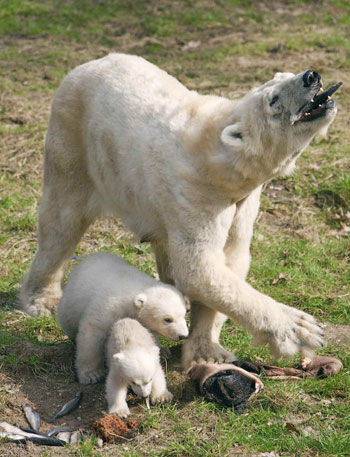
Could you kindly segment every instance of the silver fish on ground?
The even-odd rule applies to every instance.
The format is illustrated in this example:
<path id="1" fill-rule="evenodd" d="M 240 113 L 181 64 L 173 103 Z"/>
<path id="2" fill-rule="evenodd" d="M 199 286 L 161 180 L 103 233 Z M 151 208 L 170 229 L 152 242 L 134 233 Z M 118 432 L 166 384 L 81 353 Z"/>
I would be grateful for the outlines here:
<path id="1" fill-rule="evenodd" d="M 0 439 L 2 438 L 15 443 L 25 443 L 26 441 L 26 440 L 23 435 L 16 434 L 8 432 L 2 431 L 0 431 Z"/>
<path id="2" fill-rule="evenodd" d="M 82 398 L 82 392 L 78 392 L 73 399 L 66 403 L 58 413 L 55 417 L 55 419 L 59 418 L 69 413 L 78 407 Z"/>
<path id="3" fill-rule="evenodd" d="M 74 430 L 74 428 L 73 427 L 65 426 L 60 426 L 62 427 L 57 427 L 49 430 L 49 431 L 45 433 L 45 436 L 52 437 L 50 436 L 54 436 L 61 432 L 73 432 Z"/>
<path id="4" fill-rule="evenodd" d="M 67 443 L 62 440 L 55 438 L 47 437 L 32 433 L 26 432 L 17 427 L 6 422 L 2 421 L 0 424 L 0 428 L 4 429 L 4 432 L 0 432 L 2 436 L 8 439 L 13 442 L 21 442 L 30 441 L 36 444 L 52 446 L 63 446 Z"/>
<path id="5" fill-rule="evenodd" d="M 39 431 L 41 423 L 40 415 L 28 404 L 24 402 L 23 406 L 23 410 L 25 414 L 25 416 L 29 424 L 33 430 L 38 431 Z"/>
<path id="6" fill-rule="evenodd" d="M 39 431 L 33 430 L 35 429 L 20 427 L 21 430 L 25 432 L 34 434 L 46 437 L 48 436 L 47 434 Z"/>

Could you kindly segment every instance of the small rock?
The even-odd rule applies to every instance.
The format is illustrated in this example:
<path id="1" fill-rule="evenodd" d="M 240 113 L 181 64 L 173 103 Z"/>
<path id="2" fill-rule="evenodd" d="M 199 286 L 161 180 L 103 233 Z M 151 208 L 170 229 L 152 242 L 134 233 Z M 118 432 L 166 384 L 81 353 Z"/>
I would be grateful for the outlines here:
<path id="1" fill-rule="evenodd" d="M 103 446 L 103 440 L 100 438 L 98 438 L 96 442 L 96 446 L 99 448 L 102 448 Z"/>

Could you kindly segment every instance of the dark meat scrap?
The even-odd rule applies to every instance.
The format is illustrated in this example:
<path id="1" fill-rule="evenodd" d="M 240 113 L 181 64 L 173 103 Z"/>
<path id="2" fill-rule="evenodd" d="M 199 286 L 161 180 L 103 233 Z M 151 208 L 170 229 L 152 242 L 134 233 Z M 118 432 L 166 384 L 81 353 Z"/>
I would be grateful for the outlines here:
<path id="1" fill-rule="evenodd" d="M 202 392 L 206 400 L 217 403 L 223 406 L 229 407 L 233 407 L 236 413 L 242 414 L 248 405 L 247 401 L 251 395 L 255 392 L 255 384 L 254 380 L 247 377 L 236 371 L 230 370 L 226 370 L 217 373 L 210 377 L 203 383 Z"/>
<path id="2" fill-rule="evenodd" d="M 206 400 L 214 402 L 227 407 L 233 407 L 236 412 L 241 414 L 247 406 L 247 400 L 254 392 L 258 392 L 264 387 L 258 375 L 247 371 L 241 367 L 230 364 L 216 364 L 208 363 L 206 364 L 194 364 L 188 372 L 191 378 L 195 383 L 198 391 L 203 395 Z"/>

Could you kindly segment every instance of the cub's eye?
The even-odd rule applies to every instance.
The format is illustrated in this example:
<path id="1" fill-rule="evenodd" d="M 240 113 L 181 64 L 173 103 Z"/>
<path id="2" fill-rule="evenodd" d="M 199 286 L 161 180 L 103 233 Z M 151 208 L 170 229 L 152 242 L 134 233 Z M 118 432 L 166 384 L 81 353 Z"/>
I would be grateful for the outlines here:
<path id="1" fill-rule="evenodd" d="M 173 319 L 171 318 L 166 318 L 165 317 L 164 322 L 169 323 L 169 324 L 173 322 Z"/>
<path id="2" fill-rule="evenodd" d="M 274 95 L 271 101 L 270 102 L 270 106 L 272 106 L 278 101 L 279 97 L 278 95 Z"/>

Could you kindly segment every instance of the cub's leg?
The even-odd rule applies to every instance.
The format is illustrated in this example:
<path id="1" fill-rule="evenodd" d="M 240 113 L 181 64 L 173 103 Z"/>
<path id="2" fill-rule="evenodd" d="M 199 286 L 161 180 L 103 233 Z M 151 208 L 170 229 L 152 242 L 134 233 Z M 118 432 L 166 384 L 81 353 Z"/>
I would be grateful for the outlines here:
<path id="1" fill-rule="evenodd" d="M 162 368 L 159 363 L 159 367 L 153 378 L 152 384 L 151 399 L 151 403 L 153 404 L 157 402 L 168 402 L 172 400 L 173 396 L 167 389 L 166 379 Z"/>
<path id="2" fill-rule="evenodd" d="M 111 367 L 108 374 L 106 382 L 106 396 L 108 404 L 108 410 L 109 414 L 114 413 L 123 418 L 127 417 L 130 413 L 126 400 L 127 396 L 128 385 L 116 372 L 113 367 Z"/>
<path id="3" fill-rule="evenodd" d="M 88 319 L 83 319 L 80 323 L 76 341 L 76 366 L 78 378 L 81 384 L 92 384 L 97 382 L 104 377 L 104 344 L 106 337 L 106 329 L 97 327 L 96 324 Z"/>

